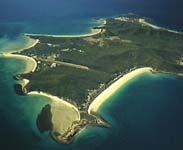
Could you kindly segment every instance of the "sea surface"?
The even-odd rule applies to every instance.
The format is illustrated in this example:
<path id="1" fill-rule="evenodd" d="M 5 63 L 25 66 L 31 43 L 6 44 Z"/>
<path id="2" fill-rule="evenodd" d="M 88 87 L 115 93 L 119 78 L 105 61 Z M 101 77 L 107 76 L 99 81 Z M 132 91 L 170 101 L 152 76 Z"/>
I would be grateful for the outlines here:
<path id="1" fill-rule="evenodd" d="M 183 78 L 161 74 L 144 74 L 134 79 L 117 91 L 101 109 L 99 112 L 112 126 L 110 129 L 93 127 L 88 127 L 82 131 L 79 135 L 75 137 L 73 143 L 68 145 L 61 145 L 53 141 L 47 133 L 41 135 L 36 126 L 36 119 L 41 110 L 46 104 L 50 103 L 50 99 L 40 96 L 17 96 L 14 90 L 14 84 L 18 82 L 13 79 L 12 75 L 24 73 L 27 68 L 27 64 L 25 61 L 11 58 L 0 58 L 0 150 L 7 150 L 11 149 L 24 150 L 113 150 L 183 150 L 183 144 Z M 71 1 L 44 0 L 34 1 L 12 0 L 0 1 L 0 53 L 4 53 L 16 50 L 21 49 L 31 44 L 30 40 L 23 36 L 24 33 L 50 34 L 59 35 L 76 35 L 89 33 L 91 28 L 101 24 L 97 19 L 121 14 L 125 14 L 129 12 L 133 12 L 143 16 L 152 18 L 155 23 L 164 27 L 168 27 L 172 29 L 183 31 L 183 21 L 179 18 L 183 17 L 182 3 L 180 1 L 166 0 L 149 0 L 148 2 L 144 0 L 115 0 L 87 1 L 85 0 Z"/>

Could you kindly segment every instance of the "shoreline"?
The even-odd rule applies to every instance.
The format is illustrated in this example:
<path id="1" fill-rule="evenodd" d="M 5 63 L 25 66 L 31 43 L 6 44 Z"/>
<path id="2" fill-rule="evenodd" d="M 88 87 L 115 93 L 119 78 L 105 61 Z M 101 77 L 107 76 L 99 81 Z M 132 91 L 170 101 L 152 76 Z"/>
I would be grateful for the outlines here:
<path id="1" fill-rule="evenodd" d="M 19 53 L 27 49 L 29 49 L 35 47 L 39 42 L 39 40 L 38 39 L 34 39 L 28 36 L 24 35 L 23 36 L 28 38 L 29 40 L 33 40 L 34 42 L 32 44 L 21 49 L 15 50 L 8 53 L 6 54 Z"/>
<path id="2" fill-rule="evenodd" d="M 170 29 L 166 28 L 167 27 L 163 27 L 156 25 L 155 25 L 151 23 L 146 21 L 145 19 L 141 18 L 139 19 L 139 23 L 144 24 L 142 25 L 148 26 L 154 29 L 159 30 L 164 30 L 172 33 L 179 34 L 183 34 L 183 32 Z"/>
<path id="3" fill-rule="evenodd" d="M 130 81 L 135 78 L 145 73 L 152 73 L 153 69 L 149 67 L 145 67 L 143 68 L 139 68 L 124 75 L 117 80 L 108 87 L 103 90 L 94 100 L 90 102 L 89 109 L 85 111 L 90 115 L 98 117 L 98 110 L 102 107 L 100 106 L 105 105 L 105 102 L 109 101 L 109 98 L 115 94 L 118 90 L 124 86 Z M 35 40 L 35 42 L 29 46 L 26 47 L 11 53 L 3 54 L 1 55 L 3 56 L 11 58 L 15 58 L 24 60 L 27 64 L 26 73 L 35 72 L 36 68 L 37 68 L 37 64 L 36 60 L 32 57 L 30 57 L 25 55 L 13 54 L 15 53 L 19 53 L 27 49 L 29 49 L 35 46 L 39 43 L 39 40 L 37 39 L 32 38 L 31 36 L 42 36 L 47 37 L 74 38 L 78 38 L 94 36 L 102 33 L 105 32 L 105 29 L 92 29 L 92 33 L 80 35 L 56 35 L 36 34 L 26 34 L 26 33 L 23 35 L 31 39 Z M 31 95 L 32 96 L 43 96 L 49 98 L 51 102 L 56 105 L 61 104 L 68 107 L 68 109 L 73 109 L 75 113 L 76 111 L 76 120 L 80 121 L 81 119 L 80 112 L 78 108 L 72 104 L 56 96 L 49 94 L 45 92 L 33 91 L 27 93 L 27 96 Z M 165 29 L 151 24 L 144 21 L 140 22 L 140 18 L 138 23 L 141 23 L 156 29 L 161 30 L 161 29 L 165 30 Z M 26 79 L 22 79 L 23 84 L 21 84 L 23 88 L 26 88 L 26 86 L 30 81 Z M 34 62 L 33 63 L 33 67 L 29 65 L 30 61 Z M 54 113 L 58 115 L 60 114 L 56 113 Z M 106 25 L 106 21 L 105 19 L 105 23 Z"/>
<path id="4" fill-rule="evenodd" d="M 54 101 L 55 102 L 60 102 L 64 104 L 65 105 L 66 105 L 72 109 L 74 109 L 77 113 L 79 117 L 78 117 L 80 121 L 80 115 L 79 111 L 75 106 L 71 104 L 66 101 L 65 101 L 60 98 L 56 96 L 51 95 L 43 92 L 33 91 L 32 92 L 28 92 L 27 95 L 32 95 L 41 96 L 48 97 L 49 99 Z M 33 66 L 30 70 L 30 66 L 27 67 L 29 68 L 25 70 L 27 71 L 23 72 L 26 73 L 35 72 L 35 71 L 37 67 L 37 62 L 31 57 L 27 57 L 29 56 L 15 54 L 7 53 L 8 54 L 4 54 L 0 55 L 0 57 L 11 58 L 20 59 L 26 62 L 27 64 L 28 62 L 26 61 L 30 61 L 33 62 Z M 27 79 L 23 79 L 21 80 L 22 82 L 21 84 L 24 89 L 28 83 L 29 84 L 30 81 Z"/>
<path id="5" fill-rule="evenodd" d="M 27 38 L 34 41 L 32 44 L 25 47 L 21 49 L 8 52 L 1 53 L 0 56 L 0 57 L 11 58 L 19 59 L 25 61 L 27 66 L 24 72 L 25 73 L 35 72 L 35 71 L 37 67 L 37 62 L 31 57 L 25 56 L 27 55 L 13 54 L 16 53 L 20 53 L 20 52 L 25 50 L 28 49 L 29 49 L 35 46 L 39 43 L 39 41 L 37 38 L 36 40 L 31 38 L 27 36 L 26 36 Z M 29 62 L 26 62 L 28 61 L 32 62 L 33 66 L 31 66 L 30 67 Z"/>
<path id="6" fill-rule="evenodd" d="M 38 34 L 24 33 L 24 36 L 28 36 L 26 37 L 33 36 L 42 36 L 46 37 L 61 38 L 77 38 L 82 37 L 80 38 L 85 37 L 94 36 L 102 33 L 106 31 L 103 29 L 95 29 L 91 28 L 90 31 L 90 33 L 83 34 L 73 35 L 60 35 L 46 34 Z M 97 21 L 101 21 L 102 19 L 102 22 L 100 26 L 104 25 L 105 26 L 107 22 L 106 19 L 105 19 L 102 18 Z"/>
<path id="7" fill-rule="evenodd" d="M 4 53 L 0 54 L 0 57 L 8 58 L 12 58 L 19 59 L 25 61 L 28 66 L 25 70 L 24 73 L 28 73 L 35 72 L 36 68 L 37 68 L 37 64 L 36 60 L 31 57 L 25 55 L 13 54 L 14 52 L 18 53 L 24 50 L 29 49 L 33 47 L 39 43 L 39 42 L 38 38 L 33 44 L 27 47 L 20 49 L 19 50 L 6 53 Z M 80 114 L 77 108 L 73 105 L 55 96 L 53 96 L 43 92 L 32 91 L 32 92 L 27 93 L 27 95 L 31 95 L 44 96 L 50 98 L 50 100 L 62 102 L 64 104 L 73 109 L 78 113 L 79 118 L 80 120 Z M 28 83 L 29 84 L 30 81 L 27 79 L 22 79 L 21 82 L 22 82 L 21 84 L 24 89 Z M 33 66 L 31 66 L 31 69 L 29 65 L 28 65 L 29 63 L 30 60 L 33 64 Z M 32 39 L 29 37 L 28 37 L 28 38 Z"/>
<path id="8" fill-rule="evenodd" d="M 28 73 L 33 72 L 36 70 L 37 66 L 37 62 L 31 57 L 30 57 L 23 55 L 14 54 L 8 53 L 4 53 L 6 54 L 0 54 L 0 57 L 11 58 L 19 59 L 25 61 L 31 61 L 33 64 L 34 65 L 30 67 L 32 67 L 31 70 L 28 62 L 26 62 L 27 64 L 26 63 L 27 67 L 24 73 Z"/>
<path id="9" fill-rule="evenodd" d="M 83 37 L 94 36 L 103 33 L 103 29 L 91 29 L 91 33 L 80 35 L 55 35 L 37 34 L 28 34 L 24 33 L 26 34 L 22 35 L 34 41 L 32 44 L 21 49 L 12 51 L 10 52 L 0 54 L 0 57 L 11 58 L 19 59 L 25 61 L 27 66 L 27 67 L 24 72 L 24 73 L 28 73 L 35 72 L 35 71 L 37 67 L 37 63 L 35 59 L 31 57 L 25 55 L 15 54 L 13 53 L 19 53 L 27 49 L 29 49 L 37 45 L 40 41 L 38 39 L 34 39 L 29 36 L 40 36 L 57 37 L 64 37 L 62 38 L 72 37 L 70 38 L 79 37 L 77 38 Z M 56 96 L 51 95 L 43 92 L 33 91 L 32 92 L 28 92 L 27 95 L 31 95 L 42 96 L 48 97 L 51 100 L 55 102 L 60 102 L 66 105 L 72 109 L 76 112 L 77 112 L 78 116 L 78 120 L 80 120 L 80 113 L 78 109 L 73 105 L 69 103 L 68 102 L 63 100 Z M 22 79 L 21 84 L 24 89 L 28 83 L 29 84 L 30 81 L 27 79 Z M 34 65 L 30 67 L 29 62 L 30 60 L 33 64 Z M 102 24 L 103 25 L 107 24 L 106 23 L 106 20 L 104 20 Z"/>
<path id="10" fill-rule="evenodd" d="M 79 119 L 80 121 L 80 115 L 79 111 L 75 106 L 71 104 L 66 101 L 65 101 L 62 99 L 56 96 L 51 95 L 43 92 L 33 91 L 32 92 L 28 92 L 27 95 L 34 96 L 43 96 L 48 98 L 54 102 L 60 102 L 74 110 L 78 113 Z"/>
<path id="11" fill-rule="evenodd" d="M 32 36 L 41 36 L 46 37 L 61 38 L 78 38 L 83 37 L 94 36 L 99 34 L 103 32 L 103 29 L 90 29 L 93 30 L 91 33 L 78 35 L 58 35 L 44 34 L 34 34 L 24 33 L 24 36 L 29 36 L 27 37 Z"/>
<path id="12" fill-rule="evenodd" d="M 145 68 L 140 68 L 126 74 L 122 77 L 116 81 L 106 89 L 98 96 L 93 100 L 89 106 L 88 111 L 89 115 L 90 114 L 96 113 L 105 102 L 107 102 L 112 95 L 123 86 L 132 79 L 134 79 L 136 77 L 145 73 L 149 73 L 153 71 L 153 69 L 149 67 L 143 67 Z"/>

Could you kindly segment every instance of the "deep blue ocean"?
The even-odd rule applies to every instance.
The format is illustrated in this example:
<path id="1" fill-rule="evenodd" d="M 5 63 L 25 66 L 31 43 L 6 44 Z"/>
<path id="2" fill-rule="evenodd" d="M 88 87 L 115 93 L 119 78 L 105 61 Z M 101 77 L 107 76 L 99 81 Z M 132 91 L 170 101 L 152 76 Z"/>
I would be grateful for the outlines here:
<path id="1" fill-rule="evenodd" d="M 61 145 L 54 142 L 48 134 L 40 134 L 36 126 L 36 118 L 42 107 L 50 102 L 48 98 L 37 96 L 20 96 L 16 95 L 13 86 L 17 81 L 13 80 L 12 75 L 23 73 L 27 65 L 26 61 L 10 58 L 0 58 L 0 150 L 7 150 L 11 149 L 24 150 L 121 150 L 183 150 L 183 78 L 161 74 L 145 74 L 140 76 L 129 82 L 126 86 L 122 88 L 103 106 L 99 112 L 102 116 L 112 124 L 112 127 L 109 129 L 93 127 L 89 127 L 76 136 L 72 144 L 68 145 Z M 27 1 L 22 0 L 0 0 L 0 53 L 8 52 L 22 48 L 28 45 L 30 41 L 21 35 L 27 33 L 73 35 L 89 33 L 92 27 L 100 24 L 97 19 L 131 12 L 151 18 L 156 24 L 173 29 L 183 31 L 183 5 L 181 0 L 102 0 L 36 0 Z"/>

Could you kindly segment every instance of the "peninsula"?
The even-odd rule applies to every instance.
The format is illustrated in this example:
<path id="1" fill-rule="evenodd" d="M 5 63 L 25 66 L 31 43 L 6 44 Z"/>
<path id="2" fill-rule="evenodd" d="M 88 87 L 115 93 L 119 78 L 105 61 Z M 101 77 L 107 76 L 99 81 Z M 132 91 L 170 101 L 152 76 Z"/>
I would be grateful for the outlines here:
<path id="1" fill-rule="evenodd" d="M 120 88 L 132 79 L 142 74 L 147 73 L 158 72 L 169 73 L 177 75 L 182 75 L 183 71 L 183 34 L 178 32 L 173 32 L 164 28 L 157 27 L 145 22 L 144 18 L 140 18 L 135 15 L 128 15 L 115 18 L 108 18 L 104 24 L 100 27 L 94 27 L 95 33 L 79 36 L 61 36 L 26 34 L 28 37 L 36 40 L 36 44 L 26 49 L 13 53 L 13 55 L 24 55 L 32 59 L 36 63 L 31 72 L 16 76 L 29 80 L 24 86 L 28 94 L 48 96 L 53 100 L 52 104 L 45 106 L 37 117 L 37 125 L 40 132 L 50 132 L 52 138 L 58 142 L 65 143 L 70 143 L 75 135 L 82 129 L 90 125 L 93 126 L 110 127 L 110 124 L 97 112 L 108 99 Z"/>

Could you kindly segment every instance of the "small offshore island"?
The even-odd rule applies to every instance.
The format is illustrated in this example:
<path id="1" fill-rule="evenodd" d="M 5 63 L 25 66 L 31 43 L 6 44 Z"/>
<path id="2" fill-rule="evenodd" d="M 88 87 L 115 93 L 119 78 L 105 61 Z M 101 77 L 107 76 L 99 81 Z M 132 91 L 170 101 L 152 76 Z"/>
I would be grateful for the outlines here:
<path id="1" fill-rule="evenodd" d="M 4 55 L 7 57 L 24 55 L 33 61 L 34 65 L 32 72 L 16 76 L 15 79 L 20 80 L 24 79 L 25 82 L 23 86 L 16 85 L 17 94 L 21 94 L 36 95 L 42 95 L 47 96 L 53 99 L 52 105 L 46 105 L 39 114 L 37 120 L 37 126 L 41 133 L 49 131 L 53 139 L 60 143 L 70 143 L 75 135 L 82 129 L 89 125 L 105 127 L 110 127 L 110 124 L 105 121 L 97 112 L 102 105 L 122 86 L 132 79 L 144 73 L 153 73 L 157 72 L 164 73 L 168 73 L 181 76 L 183 75 L 183 34 L 178 32 L 155 26 L 148 23 L 143 18 L 130 14 L 124 17 L 112 18 L 107 19 L 103 26 L 93 28 L 98 32 L 81 36 L 59 36 L 28 34 L 25 35 L 36 40 L 35 44 L 30 47 L 11 54 Z"/>

